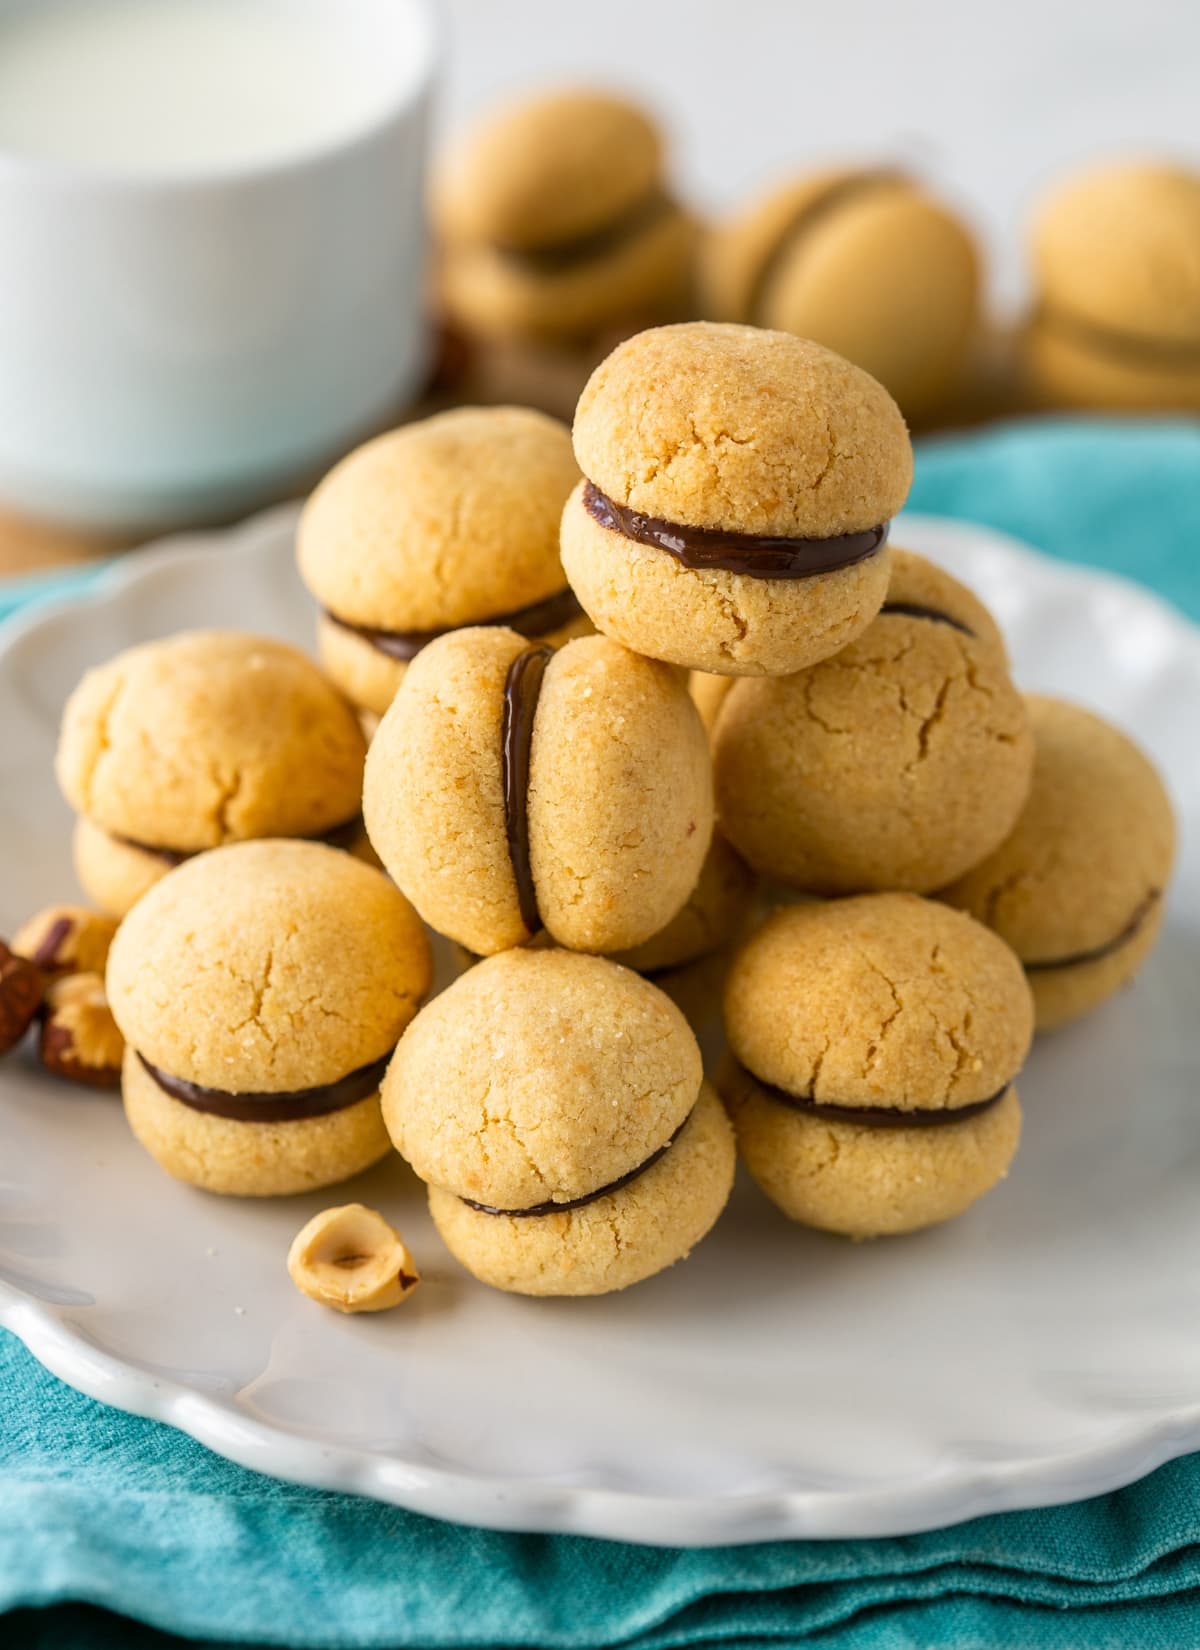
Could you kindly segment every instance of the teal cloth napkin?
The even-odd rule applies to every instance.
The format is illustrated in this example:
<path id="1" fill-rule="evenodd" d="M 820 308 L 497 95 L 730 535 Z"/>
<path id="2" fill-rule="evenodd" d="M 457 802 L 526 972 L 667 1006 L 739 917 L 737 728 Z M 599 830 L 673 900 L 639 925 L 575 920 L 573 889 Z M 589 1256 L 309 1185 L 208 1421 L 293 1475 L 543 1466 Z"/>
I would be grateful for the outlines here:
<path id="1" fill-rule="evenodd" d="M 442 1524 L 361 1500 L 278 1483 L 229 1465 L 169 1428 L 109 1410 L 72 1392 L 42 1370 L 12 1337 L 0 1335 L 0 1609 L 16 1612 L 0 1625 L 2 1643 L 135 1650 L 166 1642 L 152 1628 L 198 1640 L 312 1650 L 518 1646 L 565 1650 L 629 1647 L 819 1645 L 834 1650 L 983 1650 L 1003 1644 L 1049 1650 L 1175 1650 L 1200 1642 L 1200 1456 L 1176 1461 L 1122 1492 L 1070 1506 L 984 1518 L 950 1529 L 894 1540 L 782 1543 L 713 1550 L 649 1549 L 579 1538 L 503 1535 Z M 1200 424 L 1063 421 L 1020 425 L 928 443 L 919 451 L 913 509 L 975 518 L 1061 555 L 1136 576 L 1200 617 Z M 142 1630 L 84 1604 L 150 1624 Z M 57 588 L 68 588 L 89 575 L 66 574 Z"/>

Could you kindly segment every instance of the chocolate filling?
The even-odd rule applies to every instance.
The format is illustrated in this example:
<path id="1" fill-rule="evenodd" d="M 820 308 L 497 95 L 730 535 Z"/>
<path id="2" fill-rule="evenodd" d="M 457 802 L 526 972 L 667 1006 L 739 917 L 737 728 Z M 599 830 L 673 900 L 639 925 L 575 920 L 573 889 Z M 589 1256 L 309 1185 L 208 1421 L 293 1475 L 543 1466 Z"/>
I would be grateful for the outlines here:
<path id="1" fill-rule="evenodd" d="M 1123 332 L 1048 306 L 1042 306 L 1034 319 L 1048 331 L 1063 334 L 1077 343 L 1126 361 L 1133 366 L 1142 366 L 1157 370 L 1192 372 L 1200 369 L 1200 341 L 1171 340 Z"/>
<path id="2" fill-rule="evenodd" d="M 515 1217 L 530 1217 L 565 1212 L 584 1207 L 622 1189 L 644 1174 L 659 1161 L 677 1140 L 692 1116 L 690 1112 L 666 1142 L 641 1163 L 617 1179 L 591 1192 L 572 1200 L 561 1202 L 549 1201 L 523 1208 L 504 1209 L 482 1204 L 466 1198 L 459 1199 L 475 1211 L 491 1215 Z"/>
<path id="3" fill-rule="evenodd" d="M 856 564 L 875 554 L 887 540 L 888 522 L 861 532 L 820 539 L 763 536 L 677 524 L 639 512 L 612 501 L 588 480 L 583 491 L 583 507 L 600 526 L 642 544 L 667 552 L 691 571 L 721 570 L 760 579 L 801 579 L 835 571 Z"/>
<path id="4" fill-rule="evenodd" d="M 517 247 L 502 243 L 493 243 L 494 249 L 511 262 L 520 265 L 533 274 L 552 275 L 593 259 L 601 258 L 650 227 L 675 210 L 673 201 L 660 189 L 656 188 L 612 220 L 597 229 L 557 243 L 535 247 Z"/>
<path id="5" fill-rule="evenodd" d="M 395 660 L 408 663 L 428 644 L 453 630 L 477 626 L 508 627 L 527 639 L 541 637 L 562 627 L 579 616 L 581 608 L 576 596 L 569 586 L 551 596 L 510 613 L 469 621 L 461 625 L 426 631 L 396 631 L 359 625 L 342 618 L 328 609 L 323 609 L 324 615 L 331 623 L 361 638 L 378 651 Z"/>
<path id="6" fill-rule="evenodd" d="M 553 650 L 544 646 L 524 651 L 513 660 L 506 675 L 502 717 L 502 780 L 506 834 L 522 920 L 531 935 L 541 927 L 530 853 L 528 807 L 531 745 L 535 715 L 546 667 Z"/>
<path id="7" fill-rule="evenodd" d="M 928 1127 L 956 1124 L 978 1115 L 999 1103 L 1009 1091 L 1011 1083 L 1007 1083 L 993 1095 L 982 1100 L 955 1107 L 906 1108 L 885 1106 L 857 1106 L 818 1101 L 808 1096 L 798 1096 L 760 1079 L 743 1067 L 738 1068 L 769 1099 L 806 1115 L 825 1120 L 879 1128 Z"/>
<path id="8" fill-rule="evenodd" d="M 237 1093 L 210 1088 L 171 1075 L 154 1066 L 140 1052 L 138 1057 L 143 1067 L 161 1089 L 170 1096 L 197 1111 L 239 1122 L 268 1123 L 290 1122 L 326 1115 L 352 1106 L 378 1090 L 391 1057 L 390 1053 L 331 1083 L 297 1091 L 246 1091 Z"/>
<path id="9" fill-rule="evenodd" d="M 169 867 L 174 868 L 208 849 L 179 850 L 146 843 L 114 832 L 106 832 L 113 840 L 162 861 Z M 354 844 L 362 829 L 362 818 L 361 813 L 325 832 L 312 837 L 290 837 L 289 840 L 309 841 L 347 850 Z"/>
<path id="10" fill-rule="evenodd" d="M 895 614 L 943 624 L 951 627 L 970 637 L 974 637 L 974 632 L 965 623 L 942 611 L 915 604 L 895 602 L 886 602 L 880 610 L 880 614 Z"/>
<path id="11" fill-rule="evenodd" d="M 1026 972 L 1035 972 L 1064 969 L 1096 962 L 1116 953 L 1131 941 L 1141 929 L 1162 896 L 1162 890 L 1151 891 L 1137 908 L 1127 924 L 1114 938 L 1094 949 L 1054 959 L 1022 962 Z"/>
<path id="12" fill-rule="evenodd" d="M 882 189 L 900 186 L 908 182 L 902 173 L 884 169 L 852 175 L 831 183 L 828 187 L 801 207 L 774 245 L 757 272 L 746 299 L 746 313 L 749 320 L 761 322 L 761 311 L 767 300 L 770 288 L 784 263 L 796 247 L 822 220 L 853 199 Z"/>

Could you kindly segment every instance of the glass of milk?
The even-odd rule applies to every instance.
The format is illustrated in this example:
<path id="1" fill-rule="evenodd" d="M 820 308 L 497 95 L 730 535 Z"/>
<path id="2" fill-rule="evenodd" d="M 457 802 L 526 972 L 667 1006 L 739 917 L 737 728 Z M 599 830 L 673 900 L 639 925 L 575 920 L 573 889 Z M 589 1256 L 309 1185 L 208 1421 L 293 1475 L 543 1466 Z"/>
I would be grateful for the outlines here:
<path id="1" fill-rule="evenodd" d="M 437 30 L 427 0 L 0 0 L 0 502 L 68 523 L 125 530 L 230 514 L 293 488 L 399 409 L 425 370 L 423 184 L 429 105 L 438 54 Z"/>

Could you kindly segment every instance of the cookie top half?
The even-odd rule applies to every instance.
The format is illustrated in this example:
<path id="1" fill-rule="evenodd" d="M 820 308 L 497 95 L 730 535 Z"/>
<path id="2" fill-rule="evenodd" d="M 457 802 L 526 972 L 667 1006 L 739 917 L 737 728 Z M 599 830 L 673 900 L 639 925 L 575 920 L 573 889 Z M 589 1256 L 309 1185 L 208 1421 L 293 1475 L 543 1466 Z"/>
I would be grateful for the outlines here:
<path id="1" fill-rule="evenodd" d="M 106 831 L 152 847 L 188 853 L 232 840 L 273 835 L 318 836 L 358 815 L 366 744 L 353 711 L 308 657 L 280 642 L 229 631 L 193 631 L 133 647 L 85 674 L 65 708 L 56 761 L 59 784 L 71 806 Z"/>
<path id="2" fill-rule="evenodd" d="M 383 1084 L 384 1118 L 396 1147 L 425 1181 L 497 1210 L 523 1209 L 585 1197 L 633 1172 L 669 1143 L 696 1103 L 702 1078 L 701 1052 L 684 1018 L 667 996 L 643 978 L 604 959 L 557 951 L 513 950 L 481 962 L 426 1007 L 402 1039 Z"/>
<path id="3" fill-rule="evenodd" d="M 528 408 L 457 408 L 376 438 L 351 453 L 326 476 L 309 499 L 301 518 L 297 546 L 300 574 L 316 599 L 334 617 L 355 625 L 421 633 L 490 620 L 549 598 L 566 587 L 559 559 L 558 528 L 563 504 L 578 479 L 568 430 L 558 421 Z"/>
<path id="4" fill-rule="evenodd" d="M 828 1105 L 908 1111 L 956 1108 L 992 1099 L 1017 1075 L 1034 1032 L 1032 1000 L 1020 963 L 1007 945 L 982 925 L 937 903 L 908 894 L 878 894 L 793 906 L 776 912 L 740 951 L 727 982 L 724 1019 L 732 1052 L 753 1077 L 792 1096 Z"/>
<path id="5" fill-rule="evenodd" d="M 1140 925 L 1163 896 L 1171 874 L 1176 846 L 1176 827 L 1170 799 L 1153 763 L 1129 737 L 1094 713 L 1070 702 L 1046 696 L 1027 696 L 1027 704 L 1036 746 L 1031 794 L 1012 832 L 994 853 L 943 892 L 942 897 L 977 916 L 1002 935 L 1027 965 L 1070 960 L 1107 948 Z"/>
<path id="6" fill-rule="evenodd" d="M 622 98 L 597 90 L 566 88 L 508 104 L 476 122 L 450 150 L 434 179 L 433 209 L 436 226 L 447 239 L 485 241 L 517 251 L 558 246 L 599 230 L 633 209 L 656 189 L 662 166 L 662 145 L 658 129 L 644 111 Z"/>
<path id="7" fill-rule="evenodd" d="M 1043 199 L 1033 224 L 1032 239 L 1035 274 L 1046 309 L 1092 326 L 1167 345 L 1200 343 L 1200 172 L 1164 164 L 1125 163 L 1091 170 L 1068 179 Z"/>
<path id="8" fill-rule="evenodd" d="M 108 958 L 107 989 L 113 1013 L 129 1045 L 153 1065 L 179 1079 L 229 1094 L 302 1091 L 329 1084 L 389 1053 L 430 985 L 431 961 L 427 937 L 410 905 L 385 875 L 346 854 L 319 844 L 268 840 L 230 845 L 198 856 L 156 883 L 123 922 Z"/>
<path id="9" fill-rule="evenodd" d="M 784 333 L 737 325 L 698 322 L 651 329 L 618 346 L 590 377 L 577 408 L 573 433 L 576 457 L 587 481 L 614 503 L 669 523 L 760 536 L 828 538 L 868 531 L 890 520 L 905 500 L 912 477 L 912 453 L 903 417 L 889 394 L 869 375 L 815 343 Z"/>

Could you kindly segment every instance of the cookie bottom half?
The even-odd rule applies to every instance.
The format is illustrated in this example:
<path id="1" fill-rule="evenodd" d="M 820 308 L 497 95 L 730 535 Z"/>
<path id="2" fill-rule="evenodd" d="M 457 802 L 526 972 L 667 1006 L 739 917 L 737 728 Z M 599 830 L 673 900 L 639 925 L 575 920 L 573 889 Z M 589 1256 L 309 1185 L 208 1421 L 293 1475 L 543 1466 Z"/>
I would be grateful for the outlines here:
<path id="1" fill-rule="evenodd" d="M 1165 901 L 1159 899 L 1127 942 L 1111 953 L 1095 960 L 1059 968 L 1027 968 L 1026 975 L 1034 998 L 1036 1031 L 1040 1033 L 1057 1029 L 1091 1012 L 1131 981 L 1156 944 L 1161 932 L 1165 915 Z"/>
<path id="2" fill-rule="evenodd" d="M 84 817 L 78 817 L 74 828 L 72 850 L 76 876 L 86 894 L 100 909 L 117 918 L 124 917 L 138 900 L 172 868 L 169 861 L 154 853 L 113 836 Z"/>
<path id="3" fill-rule="evenodd" d="M 1175 365 L 1151 352 L 1139 353 L 1135 339 L 1124 350 L 1118 337 L 1112 349 L 1044 320 L 1031 322 L 1019 344 L 1022 376 L 1031 398 L 1040 405 L 1136 411 L 1175 410 L 1200 411 L 1200 362 L 1195 359 Z"/>
<path id="4" fill-rule="evenodd" d="M 594 520 L 582 502 L 582 482 L 565 505 L 562 526 L 562 562 L 575 592 L 597 628 L 637 653 L 699 671 L 731 676 L 782 675 L 800 671 L 836 653 L 861 633 L 876 615 L 887 593 L 891 560 L 886 547 L 864 560 L 831 572 L 800 579 L 759 578 L 723 570 L 693 571 L 665 550 L 634 541 Z"/>
<path id="5" fill-rule="evenodd" d="M 382 1121 L 378 1093 L 335 1112 L 291 1122 L 275 1123 L 241 1122 L 201 1112 L 166 1094 L 146 1071 L 135 1051 L 127 1049 L 121 1077 L 126 1117 L 138 1142 L 175 1178 L 208 1191 L 227 1195 L 267 1197 L 289 1195 L 339 1183 L 384 1158 L 392 1148 Z"/>
<path id="6" fill-rule="evenodd" d="M 506 1291 L 535 1296 L 588 1296 L 616 1291 L 646 1279 L 684 1258 L 712 1227 L 724 1207 L 732 1186 L 736 1157 L 732 1131 L 715 1092 L 705 1083 L 690 1118 L 674 1143 L 651 1167 L 619 1190 L 576 1209 L 545 1215 L 521 1216 L 494 1215 L 474 1209 L 446 1189 L 429 1187 L 429 1207 L 437 1229 L 455 1258 L 484 1283 Z"/>
<path id="7" fill-rule="evenodd" d="M 725 1085 L 740 1154 L 756 1184 L 790 1218 L 805 1225 L 857 1239 L 910 1233 L 960 1215 L 1005 1176 L 1019 1143 L 1022 1114 L 1015 1087 L 987 1110 L 957 1124 L 929 1127 L 871 1127 L 833 1121 L 795 1111 L 762 1093 L 752 1079 Z"/>

